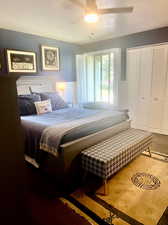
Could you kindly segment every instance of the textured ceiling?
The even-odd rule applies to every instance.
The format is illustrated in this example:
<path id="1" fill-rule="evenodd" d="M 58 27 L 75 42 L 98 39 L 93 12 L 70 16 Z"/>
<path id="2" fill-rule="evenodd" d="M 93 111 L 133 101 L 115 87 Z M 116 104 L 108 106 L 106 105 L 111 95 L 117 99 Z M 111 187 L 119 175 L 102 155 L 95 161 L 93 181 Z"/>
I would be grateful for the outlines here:
<path id="1" fill-rule="evenodd" d="M 107 39 L 115 37 L 143 31 L 165 26 L 168 26 L 168 0 L 97 0 L 98 7 L 100 8 L 132 6 L 135 8 L 132 14 L 105 15 L 101 15 L 97 24 L 86 24 L 83 20 L 83 10 L 69 1 L 70 0 L 27 0 L 29 1 L 21 0 L 7 0 L 3 1 L 1 0 L 0 11 L 0 27 L 2 28 L 49 37 L 59 40 L 81 44 Z M 81 0 L 81 2 L 85 2 L 85 0 Z"/>

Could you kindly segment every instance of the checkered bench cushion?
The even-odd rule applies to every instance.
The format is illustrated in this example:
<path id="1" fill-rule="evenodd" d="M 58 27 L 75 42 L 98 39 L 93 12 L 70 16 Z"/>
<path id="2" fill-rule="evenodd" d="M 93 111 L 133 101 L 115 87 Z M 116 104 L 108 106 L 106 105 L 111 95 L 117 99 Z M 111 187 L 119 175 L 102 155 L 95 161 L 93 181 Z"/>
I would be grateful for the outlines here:
<path id="1" fill-rule="evenodd" d="M 145 131 L 134 129 L 130 129 L 123 131 L 106 140 L 88 148 L 81 153 L 82 166 L 84 170 L 86 170 L 104 179 L 108 178 L 120 169 L 137 156 L 142 152 L 146 150 L 151 145 L 152 141 L 152 137 L 151 133 Z"/>

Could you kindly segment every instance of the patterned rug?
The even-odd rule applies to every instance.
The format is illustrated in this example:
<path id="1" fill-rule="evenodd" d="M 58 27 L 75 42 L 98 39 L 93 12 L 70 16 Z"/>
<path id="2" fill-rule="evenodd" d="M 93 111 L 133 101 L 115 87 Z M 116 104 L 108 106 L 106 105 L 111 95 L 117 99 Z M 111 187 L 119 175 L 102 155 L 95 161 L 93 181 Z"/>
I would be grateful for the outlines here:
<path id="1" fill-rule="evenodd" d="M 140 172 L 142 173 L 137 173 L 132 176 L 131 179 L 133 184 L 140 188 L 147 190 L 153 190 L 158 188 L 159 186 L 160 188 L 160 180 L 156 177 L 150 174 L 146 173 L 142 172 L 144 173 Z"/>
<path id="2" fill-rule="evenodd" d="M 143 154 L 134 160 L 116 174 L 108 181 L 109 193 L 106 197 L 103 194 L 103 186 L 96 187 L 97 181 L 93 176 L 90 181 L 86 181 L 87 185 L 64 199 L 67 204 L 72 204 L 81 211 L 78 213 L 87 218 L 93 224 L 105 224 L 124 225 L 128 224 L 139 225 L 168 225 L 168 162 L 165 155 L 163 156 L 152 153 L 152 157 Z M 92 191 L 96 188 L 96 193 Z"/>

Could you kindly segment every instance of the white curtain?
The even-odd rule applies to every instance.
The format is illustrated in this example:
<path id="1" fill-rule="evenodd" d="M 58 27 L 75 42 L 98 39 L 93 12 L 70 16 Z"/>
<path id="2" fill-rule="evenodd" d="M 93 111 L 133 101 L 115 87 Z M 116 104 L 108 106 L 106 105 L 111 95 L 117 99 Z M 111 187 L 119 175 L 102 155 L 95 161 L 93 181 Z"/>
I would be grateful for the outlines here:
<path id="1" fill-rule="evenodd" d="M 83 104 L 83 103 L 88 101 L 87 98 L 87 83 L 86 66 L 86 62 L 85 57 L 87 56 L 83 55 L 77 55 L 76 58 L 76 67 L 77 83 L 77 100 L 78 104 Z"/>
<path id="2" fill-rule="evenodd" d="M 76 56 L 76 62 L 77 84 L 77 96 L 78 104 L 82 104 L 88 102 L 106 102 L 112 104 L 116 106 L 118 103 L 118 85 L 120 77 L 121 67 L 121 56 L 120 49 L 112 49 L 110 50 L 79 55 Z"/>

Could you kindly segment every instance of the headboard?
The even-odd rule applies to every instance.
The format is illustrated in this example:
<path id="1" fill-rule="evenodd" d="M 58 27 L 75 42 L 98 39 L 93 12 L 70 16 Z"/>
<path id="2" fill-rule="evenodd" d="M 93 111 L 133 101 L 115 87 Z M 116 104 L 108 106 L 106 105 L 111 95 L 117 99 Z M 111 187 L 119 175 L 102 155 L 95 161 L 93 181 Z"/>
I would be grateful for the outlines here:
<path id="1" fill-rule="evenodd" d="M 34 92 L 52 92 L 56 91 L 56 79 L 53 75 L 52 77 L 46 76 L 24 76 L 17 80 L 17 89 L 18 95 L 24 95 L 29 94 L 31 93 L 30 89 L 31 90 Z M 65 89 L 64 93 L 59 93 L 59 90 L 57 90 L 59 94 L 63 97 L 66 102 L 76 103 L 76 82 L 67 82 L 66 85 L 66 91 Z"/>
<path id="2" fill-rule="evenodd" d="M 50 77 L 34 76 L 28 76 L 26 77 L 24 76 L 19 79 L 18 78 L 17 85 L 17 89 L 18 95 L 21 95 L 30 94 L 30 90 L 32 90 L 34 92 L 50 92 L 55 91 L 54 82 Z"/>

